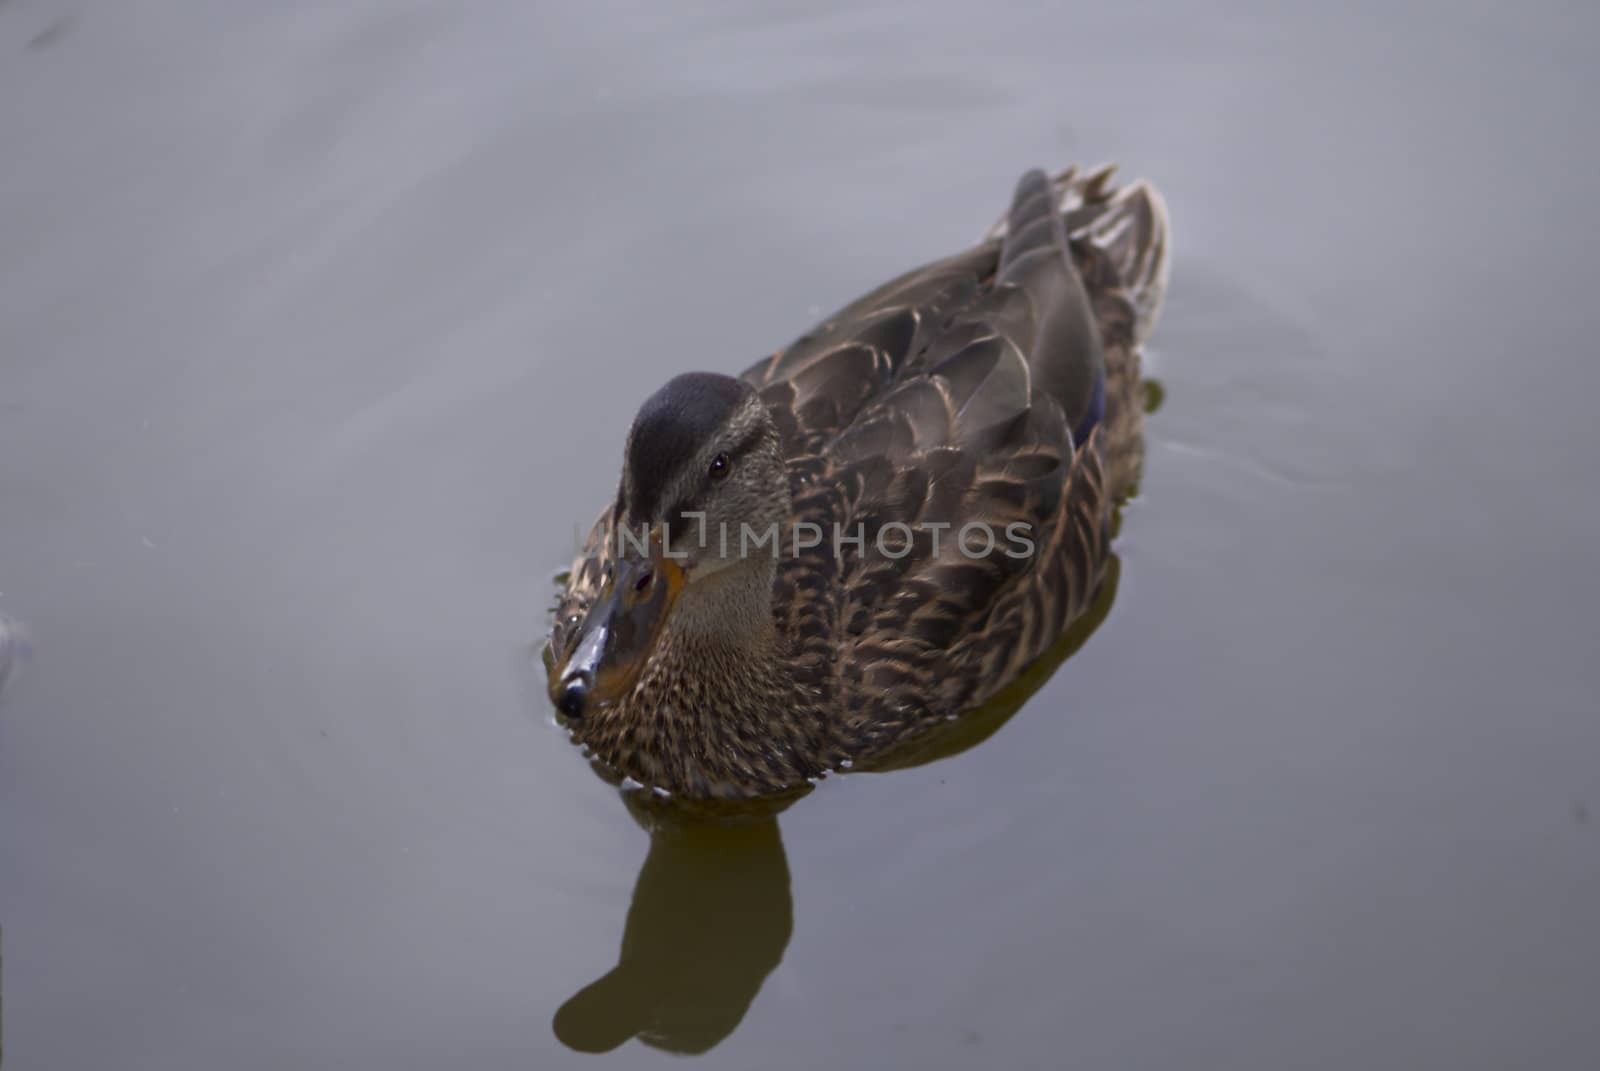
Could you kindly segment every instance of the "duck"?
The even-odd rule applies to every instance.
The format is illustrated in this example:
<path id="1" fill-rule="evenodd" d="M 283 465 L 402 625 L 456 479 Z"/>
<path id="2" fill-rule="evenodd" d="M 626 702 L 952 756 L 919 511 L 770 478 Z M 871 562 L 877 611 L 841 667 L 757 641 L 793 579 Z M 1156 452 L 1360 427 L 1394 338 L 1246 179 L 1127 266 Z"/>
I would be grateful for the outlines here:
<path id="1" fill-rule="evenodd" d="M 736 375 L 694 370 L 675 376 L 643 402 L 626 435 L 618 486 L 563 578 L 543 659 L 557 722 L 611 780 L 664 798 L 713 801 L 784 797 L 878 756 L 980 707 L 1016 680 L 1089 608 L 1105 576 L 1115 509 L 1134 489 L 1143 459 L 1142 353 L 1163 301 L 1170 263 L 1167 209 L 1159 192 L 1146 180 L 1118 186 L 1111 167 L 1024 173 L 1003 216 L 976 245 L 892 279 Z"/>

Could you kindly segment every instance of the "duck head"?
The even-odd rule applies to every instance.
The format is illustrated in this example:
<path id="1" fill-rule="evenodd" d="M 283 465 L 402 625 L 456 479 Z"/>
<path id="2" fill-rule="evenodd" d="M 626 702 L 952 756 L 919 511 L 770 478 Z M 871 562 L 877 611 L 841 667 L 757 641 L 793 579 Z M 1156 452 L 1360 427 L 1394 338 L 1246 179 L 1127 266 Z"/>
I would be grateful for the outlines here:
<path id="1" fill-rule="evenodd" d="M 612 514 L 611 566 L 602 589 L 589 608 L 565 654 L 550 668 L 550 699 L 566 718 L 580 719 L 593 708 L 618 702 L 630 692 L 668 633 L 712 635 L 770 628 L 771 584 L 790 500 L 780 433 L 754 388 L 742 380 L 714 373 L 688 373 L 672 379 L 642 405 L 628 435 L 619 490 Z"/>

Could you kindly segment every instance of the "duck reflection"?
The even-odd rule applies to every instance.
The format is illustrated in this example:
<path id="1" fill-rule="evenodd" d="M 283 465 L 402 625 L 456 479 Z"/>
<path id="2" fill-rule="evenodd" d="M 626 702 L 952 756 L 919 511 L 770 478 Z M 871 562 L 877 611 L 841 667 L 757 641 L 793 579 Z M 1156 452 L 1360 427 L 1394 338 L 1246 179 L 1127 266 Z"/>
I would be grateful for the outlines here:
<path id="1" fill-rule="evenodd" d="M 587 1052 L 606 1052 L 635 1037 L 654 1047 L 678 1053 L 704 1053 L 729 1035 L 739 1024 L 766 978 L 780 962 L 791 935 L 793 918 L 788 867 L 776 819 L 769 817 L 745 825 L 665 822 L 653 830 L 650 849 L 638 878 L 624 928 L 618 965 L 569 999 L 555 1014 L 555 1035 L 570 1048 Z"/>

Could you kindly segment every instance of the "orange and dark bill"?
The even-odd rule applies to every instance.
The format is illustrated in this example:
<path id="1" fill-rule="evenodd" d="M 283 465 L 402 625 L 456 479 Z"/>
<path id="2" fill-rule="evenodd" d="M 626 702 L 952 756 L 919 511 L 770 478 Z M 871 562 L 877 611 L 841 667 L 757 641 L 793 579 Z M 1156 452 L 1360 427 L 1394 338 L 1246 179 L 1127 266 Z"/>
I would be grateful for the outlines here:
<path id="1" fill-rule="evenodd" d="M 565 662 L 549 674 L 550 697 L 558 710 L 568 718 L 577 719 L 595 707 L 616 702 L 632 689 L 653 651 L 669 613 L 683 585 L 684 570 L 678 561 L 661 555 L 658 548 L 646 558 L 620 558 L 615 564 L 612 577 L 580 623 L 577 637 Z"/>

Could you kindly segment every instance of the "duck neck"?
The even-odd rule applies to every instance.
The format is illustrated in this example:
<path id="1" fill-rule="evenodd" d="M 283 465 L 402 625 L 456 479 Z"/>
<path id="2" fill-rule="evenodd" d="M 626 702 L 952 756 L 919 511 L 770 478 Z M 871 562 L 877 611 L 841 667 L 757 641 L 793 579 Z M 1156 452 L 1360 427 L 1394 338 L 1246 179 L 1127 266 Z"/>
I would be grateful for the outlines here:
<path id="1" fill-rule="evenodd" d="M 742 559 L 700 579 L 684 591 L 666 627 L 662 647 L 681 646 L 700 654 L 722 653 L 751 663 L 774 659 L 781 646 L 772 611 L 772 594 L 777 562 L 760 556 Z"/>
<path id="2" fill-rule="evenodd" d="M 775 562 L 748 558 L 695 581 L 681 595 L 647 669 L 626 701 L 593 717 L 580 734 L 607 764 L 645 785 L 695 797 L 731 797 L 761 795 L 799 786 L 825 769 L 822 729 L 803 714 L 815 704 L 795 676 L 793 653 L 774 620 L 772 598 Z"/>

